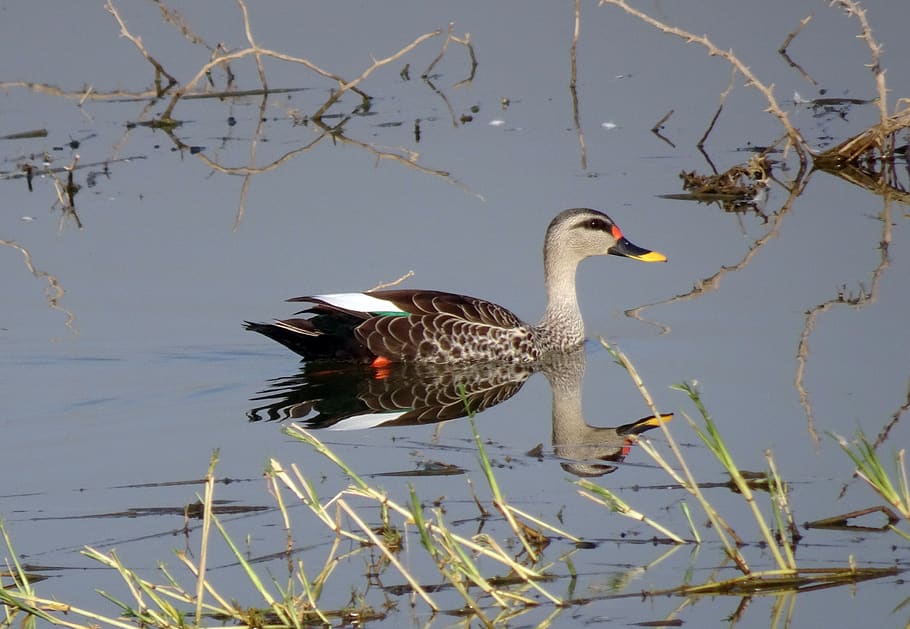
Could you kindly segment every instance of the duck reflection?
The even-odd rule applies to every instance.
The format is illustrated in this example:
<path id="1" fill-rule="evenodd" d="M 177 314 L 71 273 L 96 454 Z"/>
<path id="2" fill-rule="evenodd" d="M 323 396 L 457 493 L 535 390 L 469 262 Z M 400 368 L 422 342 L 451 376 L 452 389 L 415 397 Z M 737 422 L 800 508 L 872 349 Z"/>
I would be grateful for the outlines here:
<path id="1" fill-rule="evenodd" d="M 593 477 L 605 475 L 616 470 L 618 466 L 610 464 L 621 462 L 629 452 L 638 435 L 659 425 L 659 420 L 653 415 L 615 427 L 588 426 L 582 411 L 582 386 L 585 368 L 585 357 L 583 349 L 578 352 L 555 356 L 540 369 L 550 384 L 552 395 L 552 441 L 555 455 L 565 460 L 561 465 L 565 471 L 580 477 Z M 661 420 L 670 421 L 672 414 L 664 414 Z"/>
<path id="2" fill-rule="evenodd" d="M 556 456 L 563 459 L 562 468 L 577 476 L 599 476 L 615 471 L 615 463 L 623 461 L 638 435 L 659 425 L 657 418 L 649 417 L 614 427 L 589 426 L 582 413 L 582 386 L 585 369 L 584 349 L 555 356 L 545 362 L 535 365 L 485 363 L 452 367 L 427 364 L 391 364 L 382 368 L 351 364 L 305 363 L 299 373 L 271 381 L 268 388 L 251 400 L 262 404 L 248 411 L 250 421 L 292 420 L 301 422 L 309 429 L 353 430 L 381 427 L 424 425 L 467 416 L 466 404 L 476 414 L 507 400 L 518 392 L 531 375 L 539 371 L 548 379 L 552 392 L 552 442 Z M 673 415 L 663 415 L 664 422 Z"/>

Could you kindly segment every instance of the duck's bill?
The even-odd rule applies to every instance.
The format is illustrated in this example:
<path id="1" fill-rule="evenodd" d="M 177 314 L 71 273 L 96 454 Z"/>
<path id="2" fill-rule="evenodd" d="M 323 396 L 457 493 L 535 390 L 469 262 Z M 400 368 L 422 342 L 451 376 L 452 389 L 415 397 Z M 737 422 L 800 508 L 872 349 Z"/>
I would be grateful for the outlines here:
<path id="1" fill-rule="evenodd" d="M 649 250 L 639 247 L 624 237 L 617 241 L 615 245 L 608 249 L 608 254 L 626 257 L 645 262 L 663 262 L 667 261 L 666 256 L 658 252 Z"/>

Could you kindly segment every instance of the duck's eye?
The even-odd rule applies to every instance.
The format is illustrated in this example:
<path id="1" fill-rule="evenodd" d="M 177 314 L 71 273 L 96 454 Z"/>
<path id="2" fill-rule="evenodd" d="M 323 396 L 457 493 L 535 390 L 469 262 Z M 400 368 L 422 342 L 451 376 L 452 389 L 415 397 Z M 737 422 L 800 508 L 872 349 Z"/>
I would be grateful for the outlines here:
<path id="1" fill-rule="evenodd" d="M 603 219 L 597 218 L 593 218 L 588 221 L 588 227 L 591 229 L 610 232 L 611 231 L 610 227 Z"/>

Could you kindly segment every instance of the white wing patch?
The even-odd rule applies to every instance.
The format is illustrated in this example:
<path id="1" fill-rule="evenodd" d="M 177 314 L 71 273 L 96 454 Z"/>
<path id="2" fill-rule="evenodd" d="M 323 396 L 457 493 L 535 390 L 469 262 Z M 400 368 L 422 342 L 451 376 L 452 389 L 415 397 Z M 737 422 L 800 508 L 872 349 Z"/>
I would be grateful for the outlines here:
<path id="1" fill-rule="evenodd" d="M 361 430 L 380 426 L 386 423 L 394 420 L 408 412 L 408 410 L 403 410 L 399 412 L 379 413 L 373 413 L 354 416 L 346 418 L 327 428 L 328 430 L 341 431 Z"/>
<path id="2" fill-rule="evenodd" d="M 393 303 L 389 301 L 376 298 L 365 293 L 340 293 L 338 294 L 316 295 L 314 297 L 336 307 L 355 312 L 405 312 Z"/>

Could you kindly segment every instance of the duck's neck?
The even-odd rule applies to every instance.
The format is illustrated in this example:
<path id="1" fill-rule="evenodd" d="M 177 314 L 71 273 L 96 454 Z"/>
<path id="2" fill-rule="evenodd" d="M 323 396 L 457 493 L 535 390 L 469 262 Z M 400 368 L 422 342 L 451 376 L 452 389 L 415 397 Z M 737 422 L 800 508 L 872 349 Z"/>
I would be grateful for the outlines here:
<path id="1" fill-rule="evenodd" d="M 544 315 L 537 328 L 542 343 L 546 349 L 564 351 L 581 345 L 584 340 L 584 326 L 576 294 L 576 271 L 579 260 L 550 255 L 545 252 L 544 260 L 547 297 L 547 307 Z"/>

